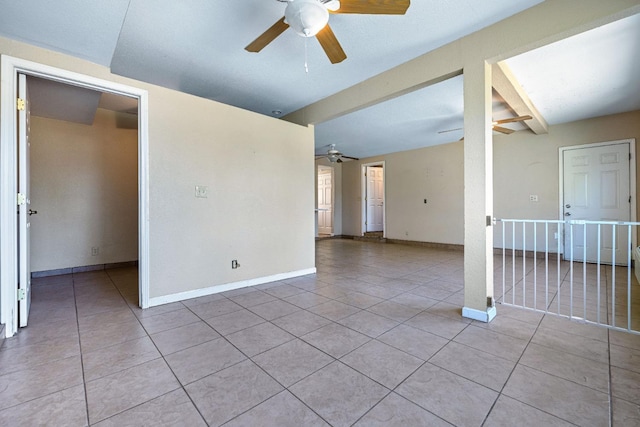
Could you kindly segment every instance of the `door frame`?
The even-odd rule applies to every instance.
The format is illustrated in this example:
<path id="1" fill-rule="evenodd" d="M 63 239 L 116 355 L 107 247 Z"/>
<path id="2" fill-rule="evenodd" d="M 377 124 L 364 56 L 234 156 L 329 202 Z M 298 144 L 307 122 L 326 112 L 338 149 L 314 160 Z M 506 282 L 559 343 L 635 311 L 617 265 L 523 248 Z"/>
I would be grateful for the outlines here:
<path id="1" fill-rule="evenodd" d="M 138 234 L 139 304 L 141 308 L 149 308 L 149 183 L 148 94 L 146 90 L 26 60 L 1 54 L 0 67 L 1 84 L 0 89 L 0 284 L 0 322 L 5 324 L 6 337 L 12 337 L 18 330 L 17 305 L 18 258 L 17 249 L 17 219 L 15 214 L 17 181 L 17 116 L 16 101 L 18 73 L 39 77 L 65 84 L 136 98 L 138 102 Z"/>
<path id="2" fill-rule="evenodd" d="M 330 171 L 331 177 L 331 216 L 332 224 L 330 236 L 335 236 L 335 167 L 321 164 L 318 164 L 316 168 L 316 209 L 320 208 L 319 207 L 318 202 L 317 185 L 319 178 L 320 174 L 320 170 L 326 170 Z M 316 232 L 316 237 L 320 236 L 319 235 L 319 223 Z M 319 217 L 319 211 L 318 213 L 318 219 Z"/>
<path id="3" fill-rule="evenodd" d="M 361 236 L 364 236 L 366 232 L 367 208 L 367 180 L 366 173 L 367 167 L 376 166 L 382 166 L 383 172 L 383 237 L 386 237 L 386 226 L 387 214 L 386 209 L 387 205 L 386 200 L 386 168 L 385 161 L 379 161 L 377 162 L 366 163 L 361 165 L 361 198 Z"/>
<path id="4" fill-rule="evenodd" d="M 635 222 L 637 217 L 636 170 L 636 159 L 635 146 L 636 142 L 635 138 L 627 138 L 629 139 L 616 140 L 567 146 L 559 147 L 559 155 L 558 159 L 559 167 L 559 180 L 558 219 L 563 221 L 564 203 L 564 152 L 577 149 L 592 148 L 611 145 L 625 144 L 629 144 L 629 150 L 631 157 L 629 164 L 629 190 L 632 201 L 630 204 L 630 221 Z M 563 230 L 558 229 L 559 249 L 561 254 L 564 258 L 565 250 L 565 244 L 563 236 Z M 637 247 L 637 233 L 632 233 L 632 248 Z"/>

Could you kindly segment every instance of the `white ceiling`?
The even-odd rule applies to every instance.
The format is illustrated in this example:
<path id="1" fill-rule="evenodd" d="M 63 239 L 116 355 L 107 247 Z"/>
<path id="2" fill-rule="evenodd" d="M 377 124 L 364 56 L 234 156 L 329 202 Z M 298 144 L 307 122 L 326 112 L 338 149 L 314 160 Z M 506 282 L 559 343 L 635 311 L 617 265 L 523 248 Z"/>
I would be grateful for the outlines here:
<path id="1" fill-rule="evenodd" d="M 501 0 L 413 1 L 406 16 L 331 15 L 330 24 L 348 56 L 344 62 L 332 66 L 315 39 L 306 40 L 309 72 L 305 73 L 305 40 L 288 30 L 258 54 L 246 52 L 243 48 L 282 16 L 286 4 L 273 0 L 224 1 L 220 0 L 112 0 L 108 2 L 23 0 L 19 2 L 0 1 L 0 35 L 76 56 L 110 67 L 114 73 L 179 90 L 269 115 L 276 109 L 284 115 L 337 92 L 379 73 L 542 2 L 538 0 Z M 640 20 L 635 16 L 516 57 L 507 61 L 542 115 L 552 124 L 640 108 L 638 63 L 640 56 Z M 440 134 L 436 132 L 462 126 L 462 76 L 316 126 L 316 147 L 320 152 L 326 144 L 337 143 L 339 149 L 349 155 L 363 157 L 454 141 L 460 138 L 462 131 Z M 504 108 L 496 98 L 494 116 L 505 114 Z"/>
<path id="2" fill-rule="evenodd" d="M 93 123 L 97 107 L 117 112 L 137 115 L 138 110 L 137 99 L 70 85 L 28 75 L 27 84 L 29 91 L 30 111 L 31 115 L 53 119 L 73 122 L 88 125 Z M 126 127 L 131 128 L 131 124 L 127 123 Z"/>
<path id="3" fill-rule="evenodd" d="M 550 125 L 640 109 L 640 15 L 635 15 L 526 53 L 507 60 L 508 64 L 533 102 Z"/>

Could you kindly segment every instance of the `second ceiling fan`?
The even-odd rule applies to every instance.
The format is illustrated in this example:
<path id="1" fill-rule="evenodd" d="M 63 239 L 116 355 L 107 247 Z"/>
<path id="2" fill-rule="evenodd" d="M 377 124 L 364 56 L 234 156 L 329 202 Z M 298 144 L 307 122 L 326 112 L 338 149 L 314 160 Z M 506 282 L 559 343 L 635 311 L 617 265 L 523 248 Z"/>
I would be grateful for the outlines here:
<path id="1" fill-rule="evenodd" d="M 410 0 L 285 0 L 287 4 L 284 16 L 251 43 L 244 48 L 250 52 L 259 52 L 286 30 L 290 27 L 298 34 L 303 37 L 316 37 L 331 62 L 335 64 L 343 61 L 347 57 L 345 53 L 328 23 L 329 13 L 340 14 L 371 14 L 404 15 L 410 5 Z"/>

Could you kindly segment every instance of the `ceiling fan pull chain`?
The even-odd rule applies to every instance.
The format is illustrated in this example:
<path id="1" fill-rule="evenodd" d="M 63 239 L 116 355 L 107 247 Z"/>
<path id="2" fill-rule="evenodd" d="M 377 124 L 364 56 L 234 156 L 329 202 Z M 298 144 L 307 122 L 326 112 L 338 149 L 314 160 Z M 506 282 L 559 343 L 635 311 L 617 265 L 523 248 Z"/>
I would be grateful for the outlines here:
<path id="1" fill-rule="evenodd" d="M 304 63 L 306 75 L 307 74 L 309 73 L 308 62 L 308 38 L 306 37 L 304 38 L 305 54 L 305 63 Z"/>

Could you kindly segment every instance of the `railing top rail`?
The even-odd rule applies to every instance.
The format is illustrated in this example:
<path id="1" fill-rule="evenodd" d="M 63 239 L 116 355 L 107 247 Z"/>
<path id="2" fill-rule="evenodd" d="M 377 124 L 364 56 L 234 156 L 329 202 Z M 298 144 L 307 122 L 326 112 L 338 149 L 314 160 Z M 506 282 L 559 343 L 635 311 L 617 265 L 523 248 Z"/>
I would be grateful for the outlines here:
<path id="1" fill-rule="evenodd" d="M 578 225 L 591 224 L 627 226 L 640 226 L 640 222 L 614 221 L 604 221 L 582 220 L 577 220 L 573 219 L 569 220 L 547 220 L 525 219 L 501 219 L 495 218 L 494 221 L 499 222 L 527 223 L 542 223 L 557 224 Z"/>
<path id="2" fill-rule="evenodd" d="M 564 223 L 567 221 L 561 220 L 547 220 L 525 219 L 506 219 L 494 218 L 494 221 L 499 222 L 505 222 L 526 223 Z"/>

